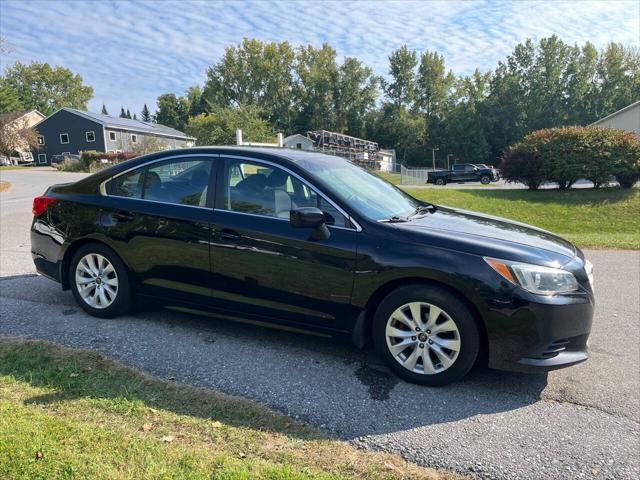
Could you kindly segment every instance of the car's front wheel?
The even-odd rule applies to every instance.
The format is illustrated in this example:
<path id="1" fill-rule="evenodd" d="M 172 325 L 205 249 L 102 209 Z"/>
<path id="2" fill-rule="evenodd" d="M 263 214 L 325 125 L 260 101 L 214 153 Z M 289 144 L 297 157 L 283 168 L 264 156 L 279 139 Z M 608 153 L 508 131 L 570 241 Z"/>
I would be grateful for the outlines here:
<path id="1" fill-rule="evenodd" d="M 128 274 L 126 267 L 115 252 L 104 245 L 96 243 L 92 243 L 83 246 L 73 255 L 69 270 L 69 278 L 73 294 L 77 302 L 85 311 L 94 316 L 108 318 L 122 314 L 131 309 L 132 297 Z"/>
<path id="2" fill-rule="evenodd" d="M 389 367 L 402 378 L 411 382 L 432 386 L 444 385 L 458 380 L 465 376 L 474 364 L 479 352 L 480 341 L 478 327 L 473 313 L 457 295 L 441 287 L 428 285 L 412 285 L 397 289 L 386 297 L 379 306 L 375 314 L 373 326 L 374 345 Z"/>
<path id="3" fill-rule="evenodd" d="M 447 183 L 446 182 L 443 178 L 437 178 L 435 181 L 435 185 L 442 186 L 443 186 Z"/>
<path id="4" fill-rule="evenodd" d="M 482 176 L 480 180 L 481 184 L 486 185 L 490 183 L 491 182 L 491 178 L 490 177 L 485 175 L 486 176 Z"/>

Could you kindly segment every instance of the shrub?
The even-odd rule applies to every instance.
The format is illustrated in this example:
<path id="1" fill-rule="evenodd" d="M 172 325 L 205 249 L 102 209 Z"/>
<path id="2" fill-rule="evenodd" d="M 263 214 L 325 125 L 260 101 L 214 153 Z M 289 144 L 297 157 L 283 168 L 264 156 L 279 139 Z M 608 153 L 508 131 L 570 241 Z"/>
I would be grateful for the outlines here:
<path id="1" fill-rule="evenodd" d="M 510 182 L 519 182 L 524 184 L 531 190 L 537 190 L 544 181 L 542 163 L 541 159 L 530 151 L 516 146 L 509 149 L 503 157 L 501 168 L 503 177 Z"/>
<path id="2" fill-rule="evenodd" d="M 521 141 L 509 148 L 503 157 L 503 176 L 509 181 L 521 181 L 534 190 L 543 182 L 548 181 L 557 183 L 561 189 L 570 188 L 573 183 L 580 178 L 585 178 L 594 182 L 594 187 L 598 188 L 615 176 L 623 187 L 628 188 L 634 184 L 640 170 L 640 142 L 632 133 L 619 130 L 591 126 L 587 127 L 572 126 L 539 130 L 529 134 Z"/>
<path id="3" fill-rule="evenodd" d="M 86 171 L 89 171 L 91 165 L 95 162 L 99 162 L 104 159 L 108 160 L 109 163 L 118 163 L 139 156 L 139 153 L 133 152 L 122 152 L 118 153 L 110 152 L 101 152 L 93 150 L 81 152 L 81 161 L 86 169 Z"/>
<path id="4" fill-rule="evenodd" d="M 72 172 L 80 172 L 87 171 L 86 167 L 82 161 L 73 160 L 65 158 L 62 162 L 55 164 L 55 168 L 61 171 Z"/>

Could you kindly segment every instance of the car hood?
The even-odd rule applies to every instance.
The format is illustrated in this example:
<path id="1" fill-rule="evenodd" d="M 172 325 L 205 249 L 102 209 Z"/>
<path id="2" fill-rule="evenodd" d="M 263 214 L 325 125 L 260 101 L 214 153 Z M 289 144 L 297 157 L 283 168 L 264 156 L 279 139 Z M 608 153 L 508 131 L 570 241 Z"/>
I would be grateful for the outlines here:
<path id="1" fill-rule="evenodd" d="M 506 259 L 524 260 L 522 253 L 526 252 L 525 258 L 540 257 L 543 263 L 565 263 L 575 257 L 577 251 L 573 244 L 550 232 L 532 226 L 507 219 L 444 206 L 437 206 L 433 213 L 415 218 L 408 222 L 393 224 L 400 229 L 422 235 L 426 234 L 438 238 L 446 237 L 449 242 L 459 242 L 462 249 L 469 250 L 461 245 L 473 246 L 473 252 L 485 255 L 499 255 L 503 252 L 502 257 Z"/>

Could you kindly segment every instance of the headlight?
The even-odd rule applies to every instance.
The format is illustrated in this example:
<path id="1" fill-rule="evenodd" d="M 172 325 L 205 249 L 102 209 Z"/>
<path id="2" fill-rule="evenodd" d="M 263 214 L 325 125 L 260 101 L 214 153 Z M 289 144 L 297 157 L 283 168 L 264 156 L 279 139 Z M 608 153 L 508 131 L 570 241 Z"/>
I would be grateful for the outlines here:
<path id="1" fill-rule="evenodd" d="M 510 261 L 496 259 L 485 257 L 485 261 L 497 272 L 508 281 L 519 286 L 532 293 L 544 295 L 550 295 L 561 293 L 573 292 L 579 289 L 579 285 L 574 275 L 566 270 Z"/>

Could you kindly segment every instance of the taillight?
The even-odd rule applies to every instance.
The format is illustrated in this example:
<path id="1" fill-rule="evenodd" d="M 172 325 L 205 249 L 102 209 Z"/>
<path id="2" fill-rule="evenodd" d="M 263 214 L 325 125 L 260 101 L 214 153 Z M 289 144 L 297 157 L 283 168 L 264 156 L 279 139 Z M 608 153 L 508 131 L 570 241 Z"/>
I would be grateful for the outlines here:
<path id="1" fill-rule="evenodd" d="M 57 201 L 57 199 L 52 197 L 43 196 L 39 196 L 34 198 L 33 202 L 32 211 L 33 215 L 36 216 L 41 214 L 46 211 L 48 207 Z"/>

